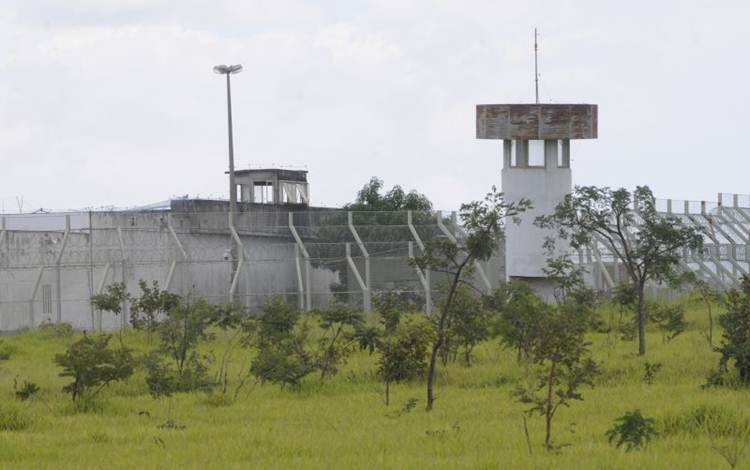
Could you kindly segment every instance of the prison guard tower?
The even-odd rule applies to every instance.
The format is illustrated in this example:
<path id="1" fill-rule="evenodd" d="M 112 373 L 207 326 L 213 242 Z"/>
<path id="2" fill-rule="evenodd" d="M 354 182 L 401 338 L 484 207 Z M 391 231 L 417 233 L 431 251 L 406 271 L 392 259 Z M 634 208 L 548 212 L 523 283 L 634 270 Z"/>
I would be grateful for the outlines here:
<path id="1" fill-rule="evenodd" d="M 506 224 L 505 263 L 507 280 L 524 280 L 547 298 L 553 293 L 553 285 L 545 276 L 543 270 L 546 257 L 542 246 L 546 237 L 554 233 L 535 227 L 533 223 L 536 216 L 551 213 L 555 207 L 573 189 L 570 165 L 570 141 L 574 139 L 597 139 L 597 105 L 585 104 L 492 104 L 476 106 L 476 133 L 478 139 L 503 139 L 503 161 L 501 187 L 506 201 L 517 201 L 524 197 L 532 201 L 533 209 L 521 215 L 521 224 L 515 224 L 509 220 Z"/>

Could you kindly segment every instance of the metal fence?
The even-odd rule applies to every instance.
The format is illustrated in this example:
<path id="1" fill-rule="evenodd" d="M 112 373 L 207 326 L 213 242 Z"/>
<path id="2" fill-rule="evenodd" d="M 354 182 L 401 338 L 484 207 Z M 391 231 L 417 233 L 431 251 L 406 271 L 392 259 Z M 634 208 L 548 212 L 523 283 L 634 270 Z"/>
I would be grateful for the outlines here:
<path id="1" fill-rule="evenodd" d="M 747 250 L 750 246 L 750 196 L 730 193 L 719 193 L 716 201 L 701 201 L 660 199 L 656 200 L 656 210 L 660 215 L 676 217 L 683 226 L 699 228 L 703 234 L 703 248 L 699 250 L 686 249 L 681 251 L 680 268 L 684 271 L 691 271 L 714 287 L 721 290 L 739 286 L 741 276 L 750 274 L 750 254 Z M 576 258 L 580 264 L 586 265 L 591 276 L 591 281 L 595 286 L 605 290 L 628 278 L 623 265 L 602 240 L 595 240 L 588 248 L 579 252 Z"/>
<path id="2" fill-rule="evenodd" d="M 128 321 L 129 306 L 124 304 L 124 314 L 118 318 L 94 310 L 89 299 L 114 282 L 124 282 L 132 294 L 139 294 L 138 281 L 155 282 L 172 292 L 204 298 L 213 303 L 235 302 L 254 308 L 276 295 L 304 309 L 323 307 L 336 299 L 369 309 L 379 293 L 396 290 L 412 297 L 422 308 L 431 309 L 440 279 L 437 273 L 422 272 L 410 265 L 409 258 L 422 253 L 425 241 L 438 237 L 459 238 L 463 235 L 454 213 L 426 212 L 357 212 L 313 210 L 292 212 L 281 210 L 241 211 L 231 221 L 226 211 L 127 211 L 0 215 L 0 331 L 36 326 L 43 322 L 67 322 L 84 329 L 109 329 Z M 504 279 L 502 254 L 477 266 L 477 284 L 489 289 Z"/>

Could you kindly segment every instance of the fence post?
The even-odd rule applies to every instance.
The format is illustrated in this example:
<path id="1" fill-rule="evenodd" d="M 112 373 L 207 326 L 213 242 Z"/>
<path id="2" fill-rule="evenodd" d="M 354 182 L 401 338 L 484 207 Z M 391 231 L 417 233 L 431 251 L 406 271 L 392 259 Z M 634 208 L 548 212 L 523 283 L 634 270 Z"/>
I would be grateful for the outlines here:
<path id="1" fill-rule="evenodd" d="M 62 320 L 62 307 L 61 264 L 62 259 L 70 234 L 70 215 L 65 215 L 65 230 L 60 250 L 56 258 L 55 264 L 56 274 L 57 307 L 56 316 L 56 323 L 59 324 Z"/>
<path id="2" fill-rule="evenodd" d="M 305 291 L 306 309 L 307 311 L 311 310 L 311 293 L 310 274 L 311 266 L 309 253 L 307 251 L 301 238 L 298 233 L 294 224 L 294 212 L 288 212 L 288 226 L 298 247 L 302 254 L 305 260 L 305 283 L 306 287 Z"/>
<path id="3" fill-rule="evenodd" d="M 348 226 L 364 258 L 365 266 L 365 282 L 366 288 L 363 293 L 364 297 L 363 301 L 364 309 L 368 313 L 371 309 L 371 299 L 372 295 L 371 286 L 371 272 L 370 257 L 368 252 L 358 233 L 353 224 L 353 219 L 352 212 L 348 211 Z"/>
<path id="4" fill-rule="evenodd" d="M 359 285 L 363 295 L 363 308 L 367 311 L 369 311 L 370 307 L 367 293 L 368 289 L 359 272 L 358 269 L 351 256 L 351 243 L 346 242 L 345 246 L 346 254 L 346 259 Z"/>
<path id="5" fill-rule="evenodd" d="M 121 282 L 126 286 L 126 267 L 127 261 L 125 251 L 124 236 L 123 238 L 122 228 L 118 226 L 117 228 L 117 232 L 121 255 Z M 122 330 L 127 324 L 127 313 L 128 305 L 125 299 L 122 304 L 122 312 L 120 322 L 122 322 L 120 326 Z"/>
<path id="6" fill-rule="evenodd" d="M 231 235 L 235 242 L 238 248 L 238 260 L 237 267 L 234 273 L 229 293 L 229 303 L 235 303 L 235 296 L 237 287 L 244 262 L 244 246 L 234 226 L 233 213 L 228 214 L 229 227 Z"/>
<path id="7" fill-rule="evenodd" d="M 416 269 L 425 290 L 425 310 L 429 315 L 432 311 L 431 287 L 430 278 L 430 271 L 426 269 L 423 273 L 418 267 Z M 415 228 L 413 224 L 413 214 L 411 210 L 407 210 L 407 224 L 412 235 L 420 251 L 424 252 L 424 244 Z M 410 241 L 409 244 L 409 257 L 413 259 L 413 247 Z"/>

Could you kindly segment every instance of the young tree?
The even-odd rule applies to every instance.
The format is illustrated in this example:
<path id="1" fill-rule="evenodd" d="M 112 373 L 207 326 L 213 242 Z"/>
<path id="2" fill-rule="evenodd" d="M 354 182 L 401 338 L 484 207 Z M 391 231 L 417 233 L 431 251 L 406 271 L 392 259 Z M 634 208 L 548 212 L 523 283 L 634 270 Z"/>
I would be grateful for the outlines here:
<path id="1" fill-rule="evenodd" d="M 165 316 L 167 312 L 178 305 L 180 301 L 180 296 L 161 289 L 157 281 L 153 281 L 151 288 L 142 278 L 139 282 L 139 286 L 141 290 L 141 295 L 133 301 L 130 321 L 134 329 L 143 329 L 146 333 L 147 341 L 150 345 L 153 333 L 157 330 L 161 317 Z"/>
<path id="2" fill-rule="evenodd" d="M 319 324 L 324 333 L 319 342 L 319 352 L 317 356 L 317 365 L 321 372 L 321 379 L 329 378 L 337 373 L 339 365 L 351 354 L 356 332 L 364 327 L 364 318 L 361 310 L 346 304 L 335 303 L 327 308 L 317 312 L 319 317 Z"/>
<path id="3" fill-rule="evenodd" d="M 385 384 L 385 405 L 390 404 L 390 387 L 392 383 L 404 382 L 422 376 L 427 366 L 427 355 L 429 351 L 430 343 L 433 339 L 432 325 L 424 317 L 412 316 L 401 323 L 384 338 L 378 361 L 378 374 Z"/>
<path id="4" fill-rule="evenodd" d="M 586 315 L 582 315 L 577 304 L 571 302 L 560 305 L 545 305 L 537 312 L 536 327 L 532 329 L 532 335 L 530 352 L 532 362 L 537 366 L 534 375 L 537 383 L 530 389 L 519 386 L 514 393 L 520 402 L 532 405 L 527 413 L 542 415 L 545 421 L 545 434 L 544 447 L 549 450 L 553 448 L 552 439 L 552 422 L 560 406 L 569 406 L 572 400 L 583 400 L 580 388 L 587 385 L 593 387 L 593 378 L 598 372 L 598 367 L 589 356 L 588 344 L 584 337 L 589 321 Z"/>
<path id="5" fill-rule="evenodd" d="M 648 313 L 649 321 L 657 325 L 662 335 L 662 343 L 667 343 L 686 330 L 687 325 L 684 319 L 684 310 L 681 305 L 666 305 L 658 303 L 652 303 L 648 309 Z"/>
<path id="6" fill-rule="evenodd" d="M 453 310 L 450 315 L 451 319 L 444 347 L 446 357 L 451 354 L 454 359 L 462 349 L 464 362 L 467 367 L 471 365 L 471 355 L 476 345 L 487 339 L 490 333 L 490 326 L 491 312 L 484 305 L 483 299 L 477 295 L 475 291 L 464 285 L 460 285 L 457 289 L 454 297 Z"/>
<path id="7" fill-rule="evenodd" d="M 745 385 L 750 384 L 750 278 L 746 274 L 742 279 L 742 290 L 732 289 L 726 293 L 726 304 L 727 312 L 719 316 L 718 321 L 723 330 L 723 339 L 721 345 L 715 349 L 722 354 L 719 364 L 719 373 L 725 373 L 728 369 L 729 364 L 733 363 L 738 373 L 740 381 Z"/>
<path id="8" fill-rule="evenodd" d="M 258 353 L 251 363 L 250 372 L 261 382 L 270 382 L 284 386 L 299 387 L 302 379 L 315 370 L 315 363 L 312 356 L 307 350 L 308 329 L 304 324 L 299 325 L 300 312 L 293 306 L 283 302 L 279 297 L 275 297 L 262 306 L 260 314 L 257 319 L 246 326 L 247 333 L 245 344 L 257 348 Z"/>
<path id="9" fill-rule="evenodd" d="M 438 238 L 426 242 L 423 254 L 412 259 L 409 263 L 421 269 L 444 273 L 448 276 L 447 293 L 441 307 L 433 318 L 436 336 L 432 345 L 427 375 L 427 411 L 431 410 L 434 403 L 434 381 L 437 358 L 446 339 L 446 333 L 451 321 L 453 303 L 458 285 L 464 283 L 469 284 L 467 274 L 471 272 L 474 262 L 488 260 L 496 251 L 504 235 L 503 228 L 506 217 L 514 218 L 531 206 L 530 201 L 522 200 L 517 203 L 504 201 L 503 196 L 493 187 L 483 201 L 475 201 L 461 206 L 459 217 L 466 235 L 455 243 L 445 238 Z"/>
<path id="10" fill-rule="evenodd" d="M 74 343 L 62 354 L 55 355 L 55 363 L 64 369 L 59 375 L 63 377 L 71 377 L 73 381 L 63 387 L 63 391 L 69 393 L 74 401 L 84 396 L 92 398 L 113 381 L 123 380 L 129 377 L 134 372 L 134 361 L 130 350 L 124 347 L 113 349 L 107 347 L 111 337 L 107 335 L 93 337 L 84 334 L 84 337 Z"/>
<path id="11" fill-rule="evenodd" d="M 182 299 L 179 304 L 168 311 L 166 318 L 158 325 L 158 332 L 160 336 L 160 347 L 156 354 L 150 355 L 146 365 L 148 374 L 147 380 L 153 395 L 155 389 L 169 385 L 173 386 L 173 390 L 161 391 L 160 394 L 167 395 L 174 391 L 187 391 L 210 388 L 213 384 L 208 377 L 208 373 L 205 359 L 198 354 L 197 349 L 200 342 L 209 338 L 208 329 L 214 316 L 215 308 L 202 299 L 195 301 L 188 299 Z M 164 355 L 172 365 L 164 363 Z"/>
<path id="12" fill-rule="evenodd" d="M 493 291 L 492 295 L 487 299 L 489 307 L 499 313 L 498 317 L 497 332 L 503 346 L 517 350 L 517 361 L 527 360 L 531 357 L 533 343 L 538 327 L 537 323 L 539 319 L 538 312 L 545 308 L 544 302 L 537 296 L 529 285 L 522 282 L 511 282 L 501 286 Z"/>
<path id="13" fill-rule="evenodd" d="M 236 304 L 225 304 L 214 308 L 210 323 L 221 331 L 224 339 L 224 350 L 222 354 L 217 373 L 215 382 L 221 384 L 222 388 L 221 393 L 226 394 L 228 386 L 228 381 L 229 365 L 233 354 L 240 341 L 241 336 L 243 332 L 243 325 L 247 320 L 247 313 L 245 308 Z"/>
<path id="14" fill-rule="evenodd" d="M 97 309 L 101 311 L 107 311 L 119 316 L 122 312 L 123 306 L 125 302 L 131 299 L 131 297 L 124 282 L 117 282 L 107 286 L 104 293 L 93 295 L 90 300 L 92 305 Z M 120 341 L 122 341 L 122 336 L 120 333 Z"/>
<path id="15" fill-rule="evenodd" d="M 645 302 L 645 286 L 647 281 L 663 281 L 671 276 L 679 262 L 682 248 L 699 249 L 702 245 L 702 235 L 698 228 L 683 226 L 677 217 L 660 215 L 656 210 L 654 197 L 648 186 L 640 186 L 632 193 L 623 188 L 615 190 L 605 187 L 584 186 L 577 187 L 557 206 L 552 214 L 538 217 L 535 222 L 541 228 L 555 229 L 559 238 L 567 240 L 574 249 L 586 247 L 594 241 L 603 242 L 623 263 L 630 279 L 635 286 L 638 294 L 637 313 L 638 324 L 639 354 L 644 355 L 646 351 L 645 332 L 646 315 Z"/>

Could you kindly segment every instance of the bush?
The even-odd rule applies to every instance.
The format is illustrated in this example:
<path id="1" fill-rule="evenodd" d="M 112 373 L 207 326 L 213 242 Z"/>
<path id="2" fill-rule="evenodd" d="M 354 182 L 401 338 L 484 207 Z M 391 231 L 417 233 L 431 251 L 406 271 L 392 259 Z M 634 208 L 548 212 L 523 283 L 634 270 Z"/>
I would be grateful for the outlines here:
<path id="1" fill-rule="evenodd" d="M 116 350 L 109 348 L 108 344 L 111 338 L 108 334 L 95 337 L 84 335 L 84 337 L 71 345 L 66 352 L 55 356 L 55 363 L 64 369 L 59 375 L 63 377 L 72 377 L 73 381 L 63 387 L 63 391 L 70 394 L 74 402 L 85 394 L 91 397 L 97 394 L 110 383 L 128 378 L 134 371 L 135 362 L 129 349 L 122 347 Z"/>
<path id="2" fill-rule="evenodd" d="M 9 360 L 13 354 L 15 354 L 16 350 L 15 346 L 9 344 L 3 341 L 0 341 L 0 361 Z"/>
<path id="3" fill-rule="evenodd" d="M 249 333 L 245 343 L 254 346 L 258 349 L 258 353 L 251 363 L 250 372 L 261 382 L 269 382 L 283 386 L 299 387 L 302 379 L 314 370 L 316 365 L 312 356 L 305 348 L 308 337 L 308 328 L 304 325 L 298 325 L 300 313 L 294 306 L 284 303 L 280 298 L 276 297 L 267 302 L 261 309 L 260 315 L 257 320 L 248 326 Z"/>
<path id="4" fill-rule="evenodd" d="M 8 402 L 0 404 L 0 431 L 19 431 L 28 428 L 32 423 L 31 418 L 27 415 L 22 407 L 14 404 L 11 402 Z"/>
<path id="5" fill-rule="evenodd" d="M 655 429 L 655 422 L 654 418 L 644 417 L 639 410 L 635 410 L 626 413 L 622 416 L 616 419 L 614 426 L 605 433 L 610 444 L 614 443 L 616 449 L 624 446 L 626 451 L 634 450 L 646 447 L 653 437 L 658 435 Z"/>
<path id="6" fill-rule="evenodd" d="M 71 337 L 75 332 L 71 324 L 66 322 L 56 323 L 45 321 L 39 325 L 38 329 L 43 336 L 54 338 L 64 338 Z"/>
<path id="7" fill-rule="evenodd" d="M 148 356 L 145 363 L 149 390 L 153 397 L 168 396 L 175 392 L 180 392 L 211 388 L 215 384 L 208 377 L 205 357 L 199 355 L 196 350 L 201 341 L 207 340 L 210 336 L 207 332 L 216 309 L 201 298 L 194 302 L 182 300 L 167 312 L 167 316 L 159 325 L 160 345 L 159 350 Z"/>
<path id="8" fill-rule="evenodd" d="M 38 385 L 32 382 L 24 381 L 23 385 L 19 388 L 17 383 L 14 379 L 14 390 L 16 398 L 21 401 L 25 401 L 35 397 L 40 389 Z"/>
<path id="9" fill-rule="evenodd" d="M 726 371 L 731 363 L 739 374 L 740 381 L 745 385 L 750 384 L 750 299 L 748 293 L 750 285 L 750 278 L 743 276 L 743 291 L 735 290 L 728 291 L 726 302 L 727 312 L 719 317 L 718 322 L 724 330 L 722 344 L 717 349 L 722 355 L 719 365 L 720 372 Z"/>

